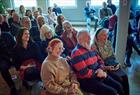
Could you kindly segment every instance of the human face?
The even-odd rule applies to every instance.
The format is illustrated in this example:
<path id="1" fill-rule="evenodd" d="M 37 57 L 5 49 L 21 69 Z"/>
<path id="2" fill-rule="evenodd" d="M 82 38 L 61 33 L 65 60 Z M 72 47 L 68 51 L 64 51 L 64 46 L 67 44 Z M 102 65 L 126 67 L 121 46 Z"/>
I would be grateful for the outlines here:
<path id="1" fill-rule="evenodd" d="M 90 49 L 90 42 L 91 38 L 89 33 L 88 32 L 84 32 L 81 37 L 81 45 L 86 48 L 89 49 Z"/>
<path id="2" fill-rule="evenodd" d="M 34 14 L 35 19 L 38 19 L 36 18 L 40 15 L 39 11 L 35 11 Z"/>
<path id="3" fill-rule="evenodd" d="M 52 13 L 52 8 L 48 8 L 48 13 Z"/>
<path id="4" fill-rule="evenodd" d="M 70 32 L 72 31 L 72 26 L 66 23 L 65 25 L 64 23 L 64 30 L 69 33 Z"/>
<path id="5" fill-rule="evenodd" d="M 58 43 L 56 45 L 52 50 L 52 55 L 57 57 L 61 57 L 60 56 L 62 53 L 64 49 L 63 44 L 62 42 Z"/>
<path id="6" fill-rule="evenodd" d="M 103 42 L 106 42 L 107 38 L 107 34 L 106 30 L 101 30 L 99 34 L 97 36 L 97 41 L 105 43 Z"/>
<path id="7" fill-rule="evenodd" d="M 28 17 L 24 19 L 22 23 L 22 26 L 28 28 L 30 31 L 31 25 L 31 21 Z"/>
<path id="8" fill-rule="evenodd" d="M 40 27 L 45 24 L 45 19 L 42 17 L 38 17 L 37 19 L 38 23 L 40 26 Z"/>
<path id="9" fill-rule="evenodd" d="M 25 30 L 22 36 L 22 41 L 24 42 L 28 42 L 30 38 L 30 35 L 28 30 Z"/>
<path id="10" fill-rule="evenodd" d="M 53 33 L 50 31 L 49 31 L 45 32 L 45 34 L 46 38 L 51 39 L 53 37 Z"/>
<path id="11" fill-rule="evenodd" d="M 26 14 L 28 17 L 32 16 L 32 13 L 29 9 Z"/>
<path id="12" fill-rule="evenodd" d="M 18 14 L 14 13 L 13 16 L 13 21 L 19 23 L 20 22 L 20 18 Z"/>
<path id="13" fill-rule="evenodd" d="M 59 17 L 61 18 L 61 22 L 64 22 L 65 19 L 64 16 Z"/>

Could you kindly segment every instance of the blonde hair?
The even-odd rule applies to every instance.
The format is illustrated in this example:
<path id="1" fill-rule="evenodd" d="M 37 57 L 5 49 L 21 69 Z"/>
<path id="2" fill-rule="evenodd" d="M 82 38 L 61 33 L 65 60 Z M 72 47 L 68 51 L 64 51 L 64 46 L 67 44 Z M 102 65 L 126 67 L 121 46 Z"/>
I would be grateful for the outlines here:
<path id="1" fill-rule="evenodd" d="M 63 25 L 64 28 L 68 26 L 71 27 L 72 27 L 72 25 L 69 21 L 65 21 L 64 20 Z"/>
<path id="2" fill-rule="evenodd" d="M 52 32 L 53 36 L 56 34 L 54 32 L 49 25 L 45 24 L 41 26 L 43 27 L 40 28 L 40 39 L 42 40 L 46 40 L 46 38 L 45 33 L 50 32 Z"/>

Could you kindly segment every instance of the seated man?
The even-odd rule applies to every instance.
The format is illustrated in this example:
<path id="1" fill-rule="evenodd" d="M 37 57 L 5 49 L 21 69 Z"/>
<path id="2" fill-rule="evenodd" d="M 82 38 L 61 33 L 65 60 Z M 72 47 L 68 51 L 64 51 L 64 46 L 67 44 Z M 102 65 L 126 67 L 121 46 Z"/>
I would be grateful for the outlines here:
<path id="1" fill-rule="evenodd" d="M 77 76 L 78 80 L 80 83 L 81 88 L 85 91 L 91 93 L 99 95 L 115 95 L 120 94 L 118 95 L 123 95 L 122 85 L 118 82 L 113 79 L 108 75 L 107 74 L 104 70 L 105 68 L 110 69 L 112 69 L 108 66 L 104 66 L 104 62 L 101 59 L 98 54 L 95 50 L 96 49 L 91 49 L 90 44 L 90 34 L 85 30 L 81 30 L 83 31 L 78 32 L 77 39 L 78 43 L 77 45 L 72 52 L 71 59 L 71 64 Z"/>
<path id="2" fill-rule="evenodd" d="M 88 31 L 90 31 L 90 27 L 91 21 L 95 21 L 94 31 L 95 29 L 96 31 L 98 19 L 95 15 L 94 16 L 95 10 L 90 7 L 90 3 L 88 1 L 86 4 L 86 8 L 85 6 L 84 11 L 85 14 L 87 27 Z"/>

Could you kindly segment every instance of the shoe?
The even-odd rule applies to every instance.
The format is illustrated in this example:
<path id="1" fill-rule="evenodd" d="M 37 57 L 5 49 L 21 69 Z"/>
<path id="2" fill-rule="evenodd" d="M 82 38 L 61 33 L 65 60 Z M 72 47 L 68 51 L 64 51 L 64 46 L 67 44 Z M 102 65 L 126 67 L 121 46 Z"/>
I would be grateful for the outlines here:
<path id="1" fill-rule="evenodd" d="M 131 67 L 131 64 L 129 60 L 128 60 L 123 64 L 127 67 Z"/>

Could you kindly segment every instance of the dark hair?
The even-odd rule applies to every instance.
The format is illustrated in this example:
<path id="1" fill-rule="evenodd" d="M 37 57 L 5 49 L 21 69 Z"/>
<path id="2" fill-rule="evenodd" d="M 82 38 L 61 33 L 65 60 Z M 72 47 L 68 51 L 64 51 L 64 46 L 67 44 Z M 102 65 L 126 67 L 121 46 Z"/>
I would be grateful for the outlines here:
<path id="1" fill-rule="evenodd" d="M 104 29 L 102 26 L 101 28 L 97 29 L 96 33 L 95 34 L 96 39 L 97 37 L 100 32 L 100 31 Z"/>
<path id="2" fill-rule="evenodd" d="M 62 22 L 61 17 L 64 15 L 58 15 L 57 18 L 57 23 L 60 25 L 62 25 Z"/>
<path id="3" fill-rule="evenodd" d="M 16 41 L 17 43 L 16 44 L 20 46 L 24 45 L 23 44 L 22 39 L 23 33 L 24 35 L 25 30 L 29 30 L 25 27 L 21 27 L 19 31 L 18 32 L 17 36 L 16 37 Z M 28 41 L 31 41 L 31 37 L 30 40 Z"/>
<path id="4" fill-rule="evenodd" d="M 11 14 L 15 12 L 15 11 L 13 8 L 10 12 L 10 15 L 13 15 Z"/>
<path id="5" fill-rule="evenodd" d="M 30 9 L 27 9 L 25 13 L 25 16 L 28 16 L 27 13 L 30 12 L 32 13 Z"/>
<path id="6" fill-rule="evenodd" d="M 51 8 L 52 10 L 52 7 L 48 7 L 48 13 Z"/>

